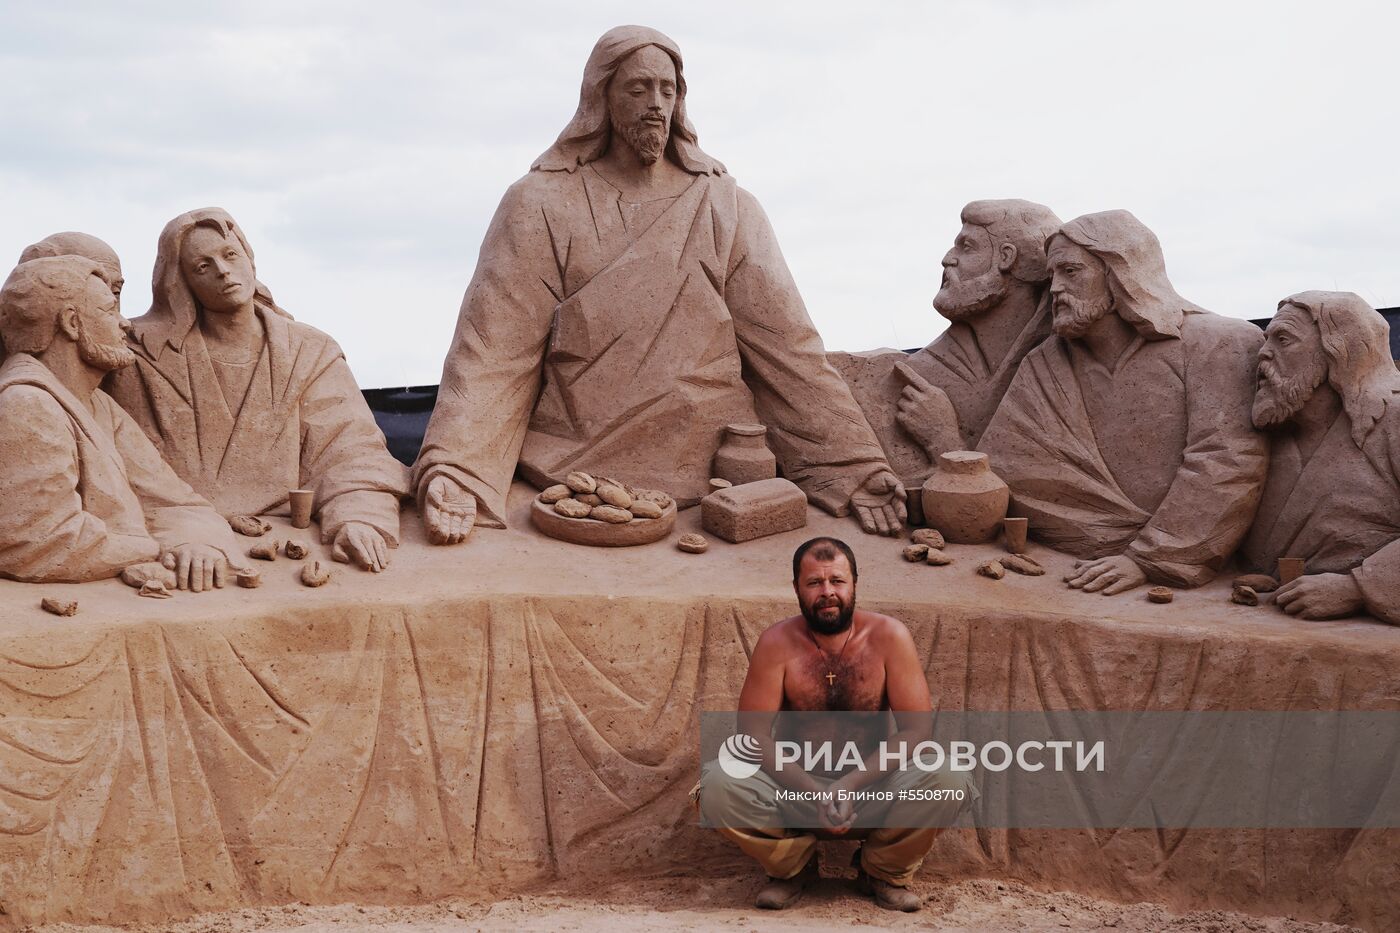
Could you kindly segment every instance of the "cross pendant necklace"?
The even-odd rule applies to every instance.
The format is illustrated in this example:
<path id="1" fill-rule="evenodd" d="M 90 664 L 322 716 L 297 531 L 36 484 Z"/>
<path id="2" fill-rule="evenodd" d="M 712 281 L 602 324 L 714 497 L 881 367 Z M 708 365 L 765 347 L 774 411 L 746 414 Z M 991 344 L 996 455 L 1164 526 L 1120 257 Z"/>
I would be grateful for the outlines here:
<path id="1" fill-rule="evenodd" d="M 807 633 L 814 646 L 828 662 L 829 666 L 825 678 L 828 683 L 829 690 L 834 686 L 837 676 L 831 667 L 839 667 L 845 651 L 855 632 L 855 622 L 853 618 L 851 627 L 834 664 L 830 663 L 828 654 L 816 640 L 810 629 L 807 629 Z"/>

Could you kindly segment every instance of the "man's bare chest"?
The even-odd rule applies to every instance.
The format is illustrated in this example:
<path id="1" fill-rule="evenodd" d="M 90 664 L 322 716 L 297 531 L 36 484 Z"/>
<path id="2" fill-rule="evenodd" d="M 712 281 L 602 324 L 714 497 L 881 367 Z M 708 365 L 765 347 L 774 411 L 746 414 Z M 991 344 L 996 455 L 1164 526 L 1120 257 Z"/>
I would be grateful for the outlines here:
<path id="1" fill-rule="evenodd" d="M 789 661 L 786 667 L 784 681 L 784 708 L 805 711 L 831 711 L 840 710 L 873 711 L 886 707 L 885 668 L 880 659 L 865 652 L 846 658 L 827 658 L 814 651 Z"/>

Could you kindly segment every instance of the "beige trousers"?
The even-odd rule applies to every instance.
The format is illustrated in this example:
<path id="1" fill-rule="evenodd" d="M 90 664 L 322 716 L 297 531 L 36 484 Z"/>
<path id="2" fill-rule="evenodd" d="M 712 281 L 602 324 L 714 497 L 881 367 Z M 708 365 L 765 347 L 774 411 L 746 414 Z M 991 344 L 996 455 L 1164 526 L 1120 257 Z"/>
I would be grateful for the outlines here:
<path id="1" fill-rule="evenodd" d="M 946 770 L 926 771 L 911 769 L 895 772 L 866 790 L 893 790 L 897 798 L 881 821 L 891 828 L 852 829 L 850 839 L 866 833 L 861 850 L 861 866 L 867 874 L 895 885 L 907 887 L 943 827 L 950 825 L 979 795 L 969 773 Z M 796 876 L 815 854 L 818 837 L 810 831 L 779 829 L 785 821 L 775 796 L 780 786 L 764 771 L 742 780 L 732 779 L 712 761 L 703 768 L 699 791 L 707 813 L 724 813 L 726 826 L 717 829 L 762 866 L 770 877 L 785 879 Z M 899 790 L 962 790 L 964 799 L 916 802 L 898 802 Z M 918 815 L 908 822 L 937 823 L 943 825 L 898 828 L 901 813 Z"/>

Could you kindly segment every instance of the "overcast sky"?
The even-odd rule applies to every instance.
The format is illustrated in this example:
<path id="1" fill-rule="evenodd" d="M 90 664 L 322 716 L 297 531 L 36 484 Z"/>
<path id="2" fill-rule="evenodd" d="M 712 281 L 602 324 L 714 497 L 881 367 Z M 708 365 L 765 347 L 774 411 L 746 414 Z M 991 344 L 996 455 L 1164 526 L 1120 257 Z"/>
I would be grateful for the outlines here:
<path id="1" fill-rule="evenodd" d="M 25 245 L 57 230 L 78 229 L 105 238 L 122 256 L 128 283 L 122 306 L 130 318 L 145 312 L 157 236 L 167 220 L 194 207 L 221 205 L 240 221 L 256 253 L 259 277 L 287 311 L 337 337 L 363 387 L 435 383 L 485 228 L 502 193 L 553 140 L 575 110 L 584 61 L 598 36 L 613 25 L 644 22 L 672 35 L 685 54 L 689 112 L 702 142 L 766 208 L 812 316 L 830 349 L 923 346 L 944 326 L 930 304 L 962 204 L 983 197 L 1022 197 L 1048 204 L 1065 220 L 1086 212 L 1126 207 L 1159 234 L 1175 286 L 1189 299 L 1225 315 L 1267 317 L 1280 297 L 1308 288 L 1354 290 L 1376 306 L 1400 306 L 1400 136 L 1394 3 L 1071 2 L 775 3 L 422 3 L 416 2 L 34 3 L 0 0 L 0 261 L 11 264 Z"/>

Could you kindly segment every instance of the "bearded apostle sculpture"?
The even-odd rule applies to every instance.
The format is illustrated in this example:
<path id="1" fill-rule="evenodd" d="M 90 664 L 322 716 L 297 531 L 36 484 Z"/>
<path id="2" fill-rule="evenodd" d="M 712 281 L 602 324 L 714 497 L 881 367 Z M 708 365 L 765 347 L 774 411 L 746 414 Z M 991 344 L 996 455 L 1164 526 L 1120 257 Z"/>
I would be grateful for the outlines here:
<path id="1" fill-rule="evenodd" d="M 578 111 L 555 143 L 505 195 L 487 232 L 444 367 L 438 399 L 413 476 L 429 538 L 438 543 L 460 542 L 474 524 L 504 528 L 506 496 L 516 470 L 539 488 L 559 482 L 573 470 L 667 491 L 684 507 L 703 497 L 725 424 L 759 422 L 786 477 L 800 485 L 810 500 L 837 515 L 854 511 L 866 531 L 896 534 L 904 517 L 904 493 L 848 389 L 830 366 L 758 201 L 737 186 L 722 164 L 701 150 L 685 110 L 686 87 L 679 49 L 671 39 L 652 29 L 627 25 L 601 37 L 586 65 Z"/>
<path id="2" fill-rule="evenodd" d="M 160 560 L 182 589 L 200 590 L 223 585 L 230 568 L 243 565 L 235 538 L 223 518 L 172 471 L 135 423 L 98 386 L 109 372 L 130 365 L 134 354 L 122 344 L 126 323 L 119 314 L 106 269 L 80 256 L 35 258 L 16 267 L 0 290 L 0 335 L 8 355 L 0 371 L 0 529 L 0 576 L 31 582 L 81 582 L 115 576 L 131 566 Z"/>
<path id="3" fill-rule="evenodd" d="M 1128 211 L 1111 211 L 1083 216 L 1064 225 L 1048 242 L 1054 335 L 1026 356 L 979 444 L 1012 491 L 1012 514 L 1028 517 L 1033 537 L 1081 559 L 1067 583 L 1090 592 L 1120 593 L 1147 581 L 1191 588 L 1209 581 L 1238 547 L 1253 519 L 1268 465 L 1268 442 L 1251 424 L 1253 357 L 1263 338 L 1254 324 L 1212 314 L 1180 297 L 1170 283 L 1158 239 Z"/>
<path id="4" fill-rule="evenodd" d="M 1278 589 L 1274 602 L 1287 613 L 1309 619 L 1337 618 L 1363 611 L 1392 624 L 1400 624 L 1400 429 L 1400 374 L 1390 356 L 1388 322 L 1356 294 L 1310 290 L 1282 300 L 1258 354 L 1258 379 L 1253 408 L 1254 423 L 1272 434 L 1272 457 L 1259 512 L 1242 551 L 1245 562 L 1261 572 L 1273 572 L 1282 556 L 1304 559 L 1305 575 Z"/>
<path id="5" fill-rule="evenodd" d="M 945 451 L 975 449 L 1023 357 L 1050 334 L 1049 279 L 1044 243 L 1062 223 L 1047 207 L 1029 201 L 1010 199 L 971 201 L 961 212 L 961 227 L 942 261 L 943 275 L 933 307 L 951 323 L 936 340 L 913 354 L 890 350 L 829 354 L 833 364 L 847 381 L 879 439 L 892 467 L 907 489 L 917 491 Z"/>
<path id="6" fill-rule="evenodd" d="M 399 538 L 399 499 L 407 493 L 406 471 L 391 455 L 337 343 L 321 331 L 291 319 L 256 277 L 252 250 L 238 225 L 224 210 L 208 208 L 179 215 L 161 233 L 153 278 L 152 309 L 132 323 L 135 366 L 114 375 L 110 389 L 180 476 L 230 518 L 287 511 L 289 489 L 311 488 L 324 542 L 331 545 L 333 556 L 372 571 L 382 570 Z"/>

